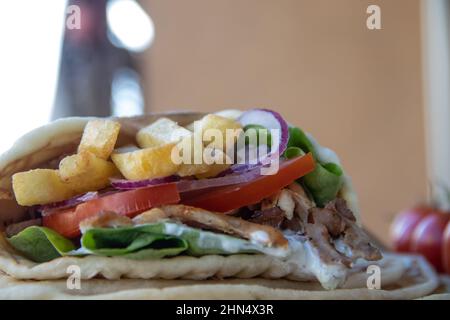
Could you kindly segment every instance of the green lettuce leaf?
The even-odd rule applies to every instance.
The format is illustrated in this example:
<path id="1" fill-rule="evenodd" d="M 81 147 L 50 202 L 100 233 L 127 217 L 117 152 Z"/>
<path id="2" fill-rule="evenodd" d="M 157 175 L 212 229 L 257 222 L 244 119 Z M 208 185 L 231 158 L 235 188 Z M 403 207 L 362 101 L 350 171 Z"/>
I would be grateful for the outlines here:
<path id="1" fill-rule="evenodd" d="M 75 249 L 74 244 L 70 241 L 49 228 L 36 226 L 32 226 L 25 229 L 8 239 L 9 243 L 15 248 L 23 254 L 23 255 L 36 262 L 46 262 L 62 256 Z"/>
<path id="2" fill-rule="evenodd" d="M 313 145 L 304 132 L 300 128 L 294 127 L 290 127 L 289 130 L 290 135 L 288 143 L 288 148 L 284 155 L 287 159 L 291 157 L 295 154 L 300 152 L 294 148 L 299 148 L 305 152 L 311 152 L 316 162 L 316 167 L 314 171 L 301 178 L 300 180 L 313 197 L 317 205 L 321 207 L 331 200 L 335 199 L 343 183 L 342 174 L 343 176 L 343 171 L 338 164 L 332 163 L 320 163 L 317 159 L 317 154 Z"/>
<path id="3" fill-rule="evenodd" d="M 121 256 L 132 259 L 157 259 L 169 256 L 177 255 L 187 250 L 188 246 L 186 241 L 178 238 L 169 236 L 159 233 L 153 233 L 155 228 L 149 228 L 139 226 L 139 227 L 103 228 L 88 229 L 83 235 L 81 241 L 82 247 L 92 254 L 106 256 Z"/>
<path id="4" fill-rule="evenodd" d="M 300 128 L 296 127 L 289 127 L 289 138 L 287 148 L 294 147 L 300 148 L 306 153 L 310 152 L 313 154 L 314 158 L 318 158 L 316 156 L 316 152 L 312 144 L 304 132 Z"/>
<path id="5" fill-rule="evenodd" d="M 327 203 L 332 200 L 335 199 L 338 193 L 341 188 L 343 183 L 342 176 L 342 169 L 337 165 L 333 163 L 329 163 L 322 165 L 316 162 L 316 167 L 313 172 L 310 173 L 303 177 L 302 180 L 304 184 L 312 195 L 316 203 L 319 207 L 323 207 Z"/>
<path id="6" fill-rule="evenodd" d="M 142 255 L 145 259 L 152 255 L 150 251 L 143 255 L 140 253 L 144 250 L 164 250 L 171 249 L 170 253 L 178 254 L 184 252 L 189 255 L 197 256 L 216 254 L 254 253 L 263 249 L 246 240 L 189 227 L 181 224 L 170 222 L 161 222 L 159 223 L 142 225 L 130 227 L 89 229 L 82 237 L 81 243 L 84 249 L 93 254 L 113 256 L 120 255 L 124 255 L 128 258 L 133 257 L 141 258 Z M 164 257 L 162 254 L 157 257 Z"/>
<path id="7" fill-rule="evenodd" d="M 166 221 L 157 223 L 129 227 L 107 228 L 95 228 L 85 231 L 81 239 L 81 247 L 77 251 L 71 241 L 63 237 L 54 231 L 44 227 L 29 227 L 18 234 L 8 239 L 11 245 L 33 261 L 40 262 L 46 262 L 62 256 L 83 256 L 87 255 L 118 256 L 130 259 L 156 259 L 183 254 L 194 256 L 199 256 L 216 254 L 225 255 L 244 253 L 265 253 L 284 256 L 289 252 L 264 247 L 243 239 L 193 228 L 174 222 Z"/>
<path id="8" fill-rule="evenodd" d="M 289 147 L 285 150 L 284 155 L 284 157 L 288 159 L 289 159 L 305 155 L 305 153 L 301 148 L 295 147 Z"/>
<path id="9" fill-rule="evenodd" d="M 254 244 L 249 241 L 243 239 L 193 228 L 184 225 L 167 222 L 163 224 L 165 234 L 174 234 L 188 242 L 188 249 L 187 253 L 194 256 L 198 256 L 214 254 L 219 254 L 224 255 L 242 253 L 255 253 L 264 251 L 263 247 Z"/>

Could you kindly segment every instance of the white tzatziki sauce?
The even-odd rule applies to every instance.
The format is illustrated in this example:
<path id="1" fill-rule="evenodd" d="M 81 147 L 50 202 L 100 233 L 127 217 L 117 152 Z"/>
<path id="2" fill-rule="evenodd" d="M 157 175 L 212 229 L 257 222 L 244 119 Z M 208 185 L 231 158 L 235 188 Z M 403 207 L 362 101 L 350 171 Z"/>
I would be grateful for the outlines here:
<path id="1" fill-rule="evenodd" d="M 252 233 L 250 242 L 241 239 L 219 234 L 214 235 L 215 239 L 220 239 L 220 249 L 225 252 L 232 253 L 247 250 L 255 250 L 278 259 L 287 264 L 294 264 L 299 274 L 303 275 L 307 274 L 317 279 L 325 289 L 333 289 L 342 284 L 346 279 L 348 271 L 345 266 L 338 264 L 329 264 L 325 263 L 312 245 L 291 231 L 285 231 L 283 234 L 289 243 L 289 249 L 273 248 L 267 247 L 261 244 L 268 240 L 268 236 L 266 232 L 262 231 L 257 231 Z M 189 227 L 178 223 L 166 223 L 165 233 L 169 235 L 180 236 L 185 232 L 193 229 Z M 199 238 L 199 246 L 203 248 L 210 248 L 210 232 L 202 231 Z M 293 274 L 295 277 L 295 270 Z"/>
<path id="2" fill-rule="evenodd" d="M 290 256 L 286 261 L 286 263 L 291 263 L 297 265 L 299 272 L 314 275 L 325 289 L 334 289 L 343 283 L 346 279 L 348 272 L 347 268 L 343 265 L 337 264 L 328 264 L 323 261 L 322 260 L 314 247 L 312 247 L 311 243 L 302 239 L 297 235 L 291 231 L 287 231 L 283 233 L 285 237 L 289 242 L 289 246 L 292 252 Z"/>
<path id="3" fill-rule="evenodd" d="M 253 238 L 249 241 L 227 235 L 217 234 L 207 231 L 198 230 L 179 223 L 166 222 L 164 234 L 175 236 L 182 236 L 184 232 L 189 232 L 193 230 L 199 231 L 198 246 L 205 249 L 211 248 L 211 241 L 214 241 L 214 248 L 217 248 L 227 253 L 235 253 L 243 251 L 257 251 L 272 256 L 283 258 L 288 256 L 290 252 L 289 248 L 273 248 L 262 245 L 263 242 L 267 242 L 269 238 L 268 234 L 263 231 L 254 232 L 251 236 Z"/>

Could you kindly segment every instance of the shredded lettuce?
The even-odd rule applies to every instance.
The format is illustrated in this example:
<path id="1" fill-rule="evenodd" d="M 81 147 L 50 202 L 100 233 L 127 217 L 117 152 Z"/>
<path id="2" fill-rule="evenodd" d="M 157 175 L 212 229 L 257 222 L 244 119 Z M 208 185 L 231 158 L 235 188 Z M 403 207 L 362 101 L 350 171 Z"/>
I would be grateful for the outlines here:
<path id="1" fill-rule="evenodd" d="M 285 158 L 290 158 L 295 152 L 299 153 L 293 148 L 299 148 L 306 153 L 311 152 L 316 162 L 316 167 L 314 171 L 301 178 L 300 180 L 313 197 L 317 205 L 321 207 L 331 200 L 335 199 L 343 183 L 343 170 L 337 163 L 322 163 L 318 161 L 316 150 L 311 142 L 306 135 L 300 128 L 294 127 L 289 127 L 289 135 L 288 148 L 284 154 Z"/>

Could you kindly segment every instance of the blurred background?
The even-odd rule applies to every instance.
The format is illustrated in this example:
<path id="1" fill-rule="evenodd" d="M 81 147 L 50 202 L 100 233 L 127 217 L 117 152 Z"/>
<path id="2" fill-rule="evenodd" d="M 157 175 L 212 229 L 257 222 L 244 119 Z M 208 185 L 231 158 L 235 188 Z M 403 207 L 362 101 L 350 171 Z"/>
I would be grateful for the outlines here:
<path id="1" fill-rule="evenodd" d="M 0 38 L 2 42 L 0 54 L 0 152 L 4 151 L 22 134 L 53 119 L 68 116 L 123 116 L 172 110 L 214 111 L 226 108 L 268 107 L 278 110 L 291 122 L 312 133 L 321 143 L 337 151 L 358 192 L 364 222 L 370 231 L 387 242 L 388 230 L 394 214 L 401 209 L 426 200 L 430 181 L 450 185 L 450 150 L 449 3 L 444 0 L 339 0 L 103 0 L 89 1 L 15 0 L 0 2 Z M 369 5 L 377 5 L 381 11 L 381 30 L 369 30 L 366 24 Z"/>

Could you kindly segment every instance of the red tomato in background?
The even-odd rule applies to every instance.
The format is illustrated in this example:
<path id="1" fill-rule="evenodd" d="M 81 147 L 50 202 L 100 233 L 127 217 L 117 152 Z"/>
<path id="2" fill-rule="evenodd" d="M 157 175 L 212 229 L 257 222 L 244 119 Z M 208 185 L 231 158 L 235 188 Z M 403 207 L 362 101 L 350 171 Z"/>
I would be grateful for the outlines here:
<path id="1" fill-rule="evenodd" d="M 440 272 L 445 271 L 450 273 L 450 214 L 430 207 L 422 206 L 403 211 L 394 219 L 391 229 L 394 250 L 400 252 L 407 252 L 418 253 L 426 257 L 429 262 Z"/>
<path id="2" fill-rule="evenodd" d="M 437 271 L 442 272 L 443 270 L 442 260 L 443 242 L 443 237 L 444 231 L 448 222 L 448 215 L 440 212 L 433 212 L 422 219 L 414 230 L 411 241 L 411 251 L 414 252 L 419 253 L 426 257 L 431 264 L 434 265 Z"/>
<path id="3" fill-rule="evenodd" d="M 450 223 L 447 223 L 447 226 L 445 231 L 444 232 L 444 237 L 442 251 L 443 267 L 444 271 L 448 274 L 450 274 Z"/>
<path id="4" fill-rule="evenodd" d="M 424 207 L 415 207 L 417 208 L 408 209 L 399 213 L 396 217 L 392 225 L 391 230 L 391 236 L 394 242 L 393 245 L 395 251 L 402 252 L 410 252 L 411 250 L 410 244 L 413 232 L 416 227 L 419 223 L 432 209 Z"/>

